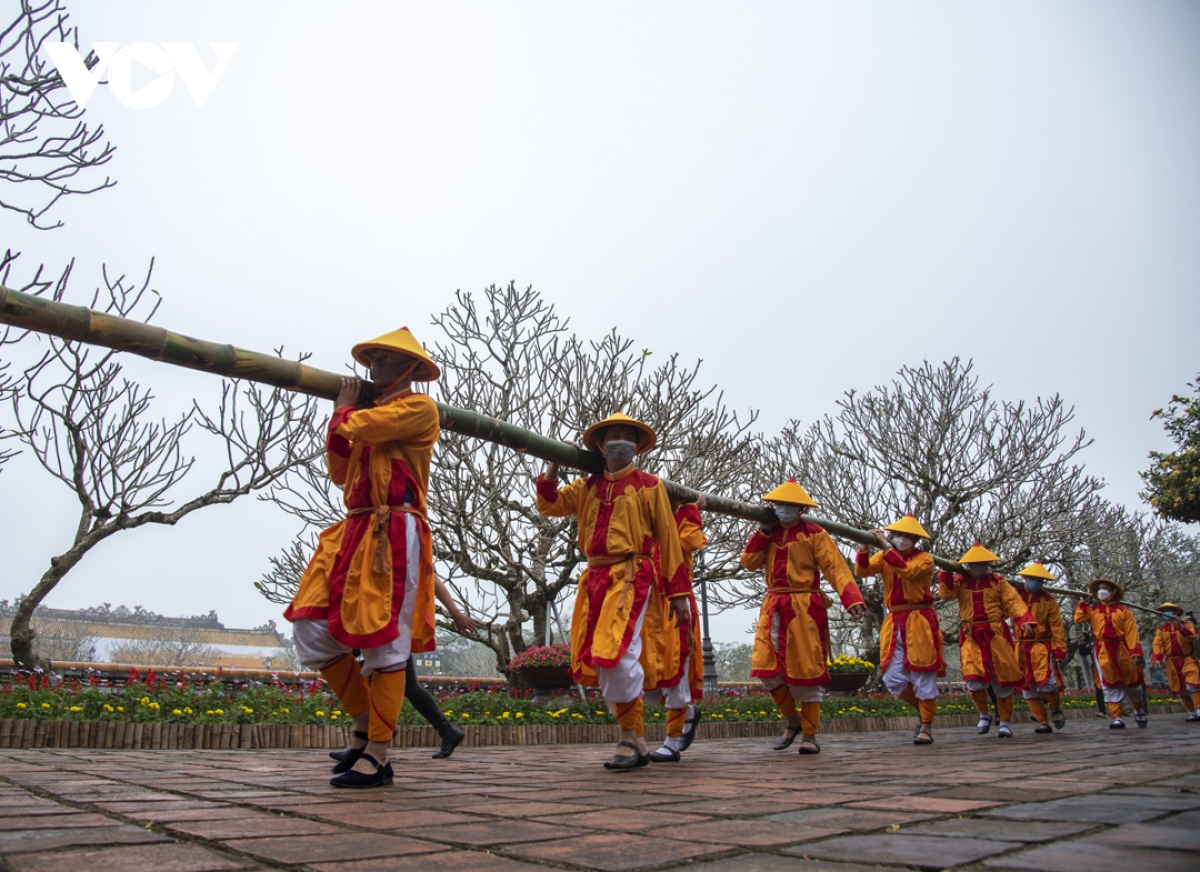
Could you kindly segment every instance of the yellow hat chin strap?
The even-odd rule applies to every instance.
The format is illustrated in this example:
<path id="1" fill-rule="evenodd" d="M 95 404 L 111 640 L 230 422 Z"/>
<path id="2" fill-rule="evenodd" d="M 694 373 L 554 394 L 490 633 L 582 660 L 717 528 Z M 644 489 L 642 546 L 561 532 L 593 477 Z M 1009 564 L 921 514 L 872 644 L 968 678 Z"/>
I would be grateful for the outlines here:
<path id="1" fill-rule="evenodd" d="M 379 387 L 379 392 L 380 398 L 384 398 L 393 392 L 398 385 L 410 381 L 416 370 L 422 362 L 414 359 L 410 366 L 399 376 L 387 385 Z"/>

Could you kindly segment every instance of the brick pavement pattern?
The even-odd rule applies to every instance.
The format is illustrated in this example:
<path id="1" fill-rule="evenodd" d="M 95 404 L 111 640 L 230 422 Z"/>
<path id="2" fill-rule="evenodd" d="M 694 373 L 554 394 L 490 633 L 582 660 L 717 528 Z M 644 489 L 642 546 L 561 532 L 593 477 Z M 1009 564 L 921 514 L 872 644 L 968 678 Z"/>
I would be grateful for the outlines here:
<path id="1" fill-rule="evenodd" d="M 0 751 L 0 871 L 37 870 L 228 872 L 247 869 L 456 872 L 535 872 L 548 869 L 626 870 L 691 869 L 697 872 L 857 872 L 868 869 L 1081 870 L 1200 870 L 1200 725 L 1169 715 L 1152 718 L 1150 728 L 1111 732 L 1106 720 L 1072 721 L 1064 732 L 1038 737 L 1024 724 L 1009 741 L 963 729 L 938 730 L 933 747 L 913 747 L 906 732 L 827 735 L 818 757 L 771 751 L 765 739 L 705 741 L 702 734 L 682 762 L 626 772 L 606 772 L 607 745 L 460 748 L 450 760 L 431 761 L 426 749 L 399 750 L 396 786 L 356 792 L 330 788 L 325 751 L 118 751 L 53 749 Z"/>

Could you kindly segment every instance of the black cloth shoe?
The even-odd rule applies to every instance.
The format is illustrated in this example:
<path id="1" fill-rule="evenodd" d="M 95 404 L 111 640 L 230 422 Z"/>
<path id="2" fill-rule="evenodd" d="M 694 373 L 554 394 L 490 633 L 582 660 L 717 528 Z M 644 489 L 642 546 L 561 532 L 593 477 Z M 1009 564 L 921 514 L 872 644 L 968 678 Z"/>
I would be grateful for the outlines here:
<path id="1" fill-rule="evenodd" d="M 640 754 L 636 745 L 631 742 L 623 741 L 618 743 L 617 747 L 625 747 L 633 750 L 635 754 L 624 756 L 615 754 L 610 760 L 604 763 L 604 769 L 621 770 L 643 767 L 649 765 L 651 758 L 650 754 Z"/>
<path id="2" fill-rule="evenodd" d="M 694 711 L 686 720 L 684 730 L 681 738 L 679 752 L 681 753 L 687 751 L 690 747 L 696 735 L 697 728 L 702 716 L 702 711 L 698 706 L 694 704 L 690 706 Z"/>
<path id="3" fill-rule="evenodd" d="M 679 762 L 681 758 L 680 752 L 665 746 L 649 754 L 649 758 L 651 762 Z"/>
<path id="4" fill-rule="evenodd" d="M 449 757 L 463 740 L 465 736 L 465 732 L 450 724 L 449 731 L 441 735 L 441 742 L 440 749 L 432 755 L 432 759 L 444 759 Z"/>
<path id="5" fill-rule="evenodd" d="M 343 773 L 351 769 L 358 759 L 362 758 L 365 747 L 358 749 L 351 747 L 341 751 L 329 752 L 330 758 L 337 761 L 332 771 L 336 774 Z M 368 740 L 369 736 L 366 732 L 355 730 L 352 735 L 357 739 Z"/>
<path id="6" fill-rule="evenodd" d="M 356 789 L 380 787 L 392 784 L 394 780 L 394 772 L 390 762 L 386 763 L 381 766 L 373 756 L 367 753 L 362 753 L 359 758 L 367 761 L 375 766 L 376 772 L 367 774 L 352 770 L 347 771 L 331 780 L 330 784 L 335 787 Z"/>
<path id="7" fill-rule="evenodd" d="M 792 745 L 795 740 L 796 736 L 800 734 L 802 728 L 787 726 L 785 735 L 779 739 L 772 749 L 777 751 L 786 749 Z"/>

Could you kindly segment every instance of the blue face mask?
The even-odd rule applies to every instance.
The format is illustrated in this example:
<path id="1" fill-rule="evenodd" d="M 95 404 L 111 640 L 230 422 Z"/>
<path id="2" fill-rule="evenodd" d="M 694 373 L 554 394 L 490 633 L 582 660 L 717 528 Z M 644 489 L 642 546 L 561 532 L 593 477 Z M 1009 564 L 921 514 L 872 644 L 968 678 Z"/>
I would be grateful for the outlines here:
<path id="1" fill-rule="evenodd" d="M 1043 590 L 1043 581 L 1032 579 L 1026 579 L 1025 583 L 1026 589 L 1032 592 L 1037 592 Z"/>

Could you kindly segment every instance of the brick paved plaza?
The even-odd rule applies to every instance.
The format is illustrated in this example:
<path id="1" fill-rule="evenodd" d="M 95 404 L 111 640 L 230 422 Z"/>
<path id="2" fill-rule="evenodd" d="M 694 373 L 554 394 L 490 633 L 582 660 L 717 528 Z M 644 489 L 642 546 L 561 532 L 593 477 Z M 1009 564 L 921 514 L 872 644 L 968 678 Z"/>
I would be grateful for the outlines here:
<path id="1" fill-rule="evenodd" d="M 1073 872 L 1200 870 L 1200 726 L 1175 715 L 1153 717 L 1149 729 L 1112 733 L 1104 720 L 1071 721 L 1064 732 L 1042 738 L 1023 723 L 1012 740 L 976 736 L 973 728 L 941 729 L 932 748 L 914 748 L 900 732 L 829 735 L 818 757 L 771 751 L 767 739 L 698 741 L 682 763 L 620 773 L 602 770 L 606 745 L 462 748 L 449 761 L 431 761 L 427 750 L 396 750 L 395 761 L 404 765 L 393 788 L 345 792 L 328 787 L 329 763 L 323 751 L 134 751 L 0 750 L 0 870 L 172 870 L 309 869 L 327 872 L 386 870 L 533 872 L 551 868 L 614 870 L 670 869 L 852 872 L 870 868 L 1069 870 Z"/>

